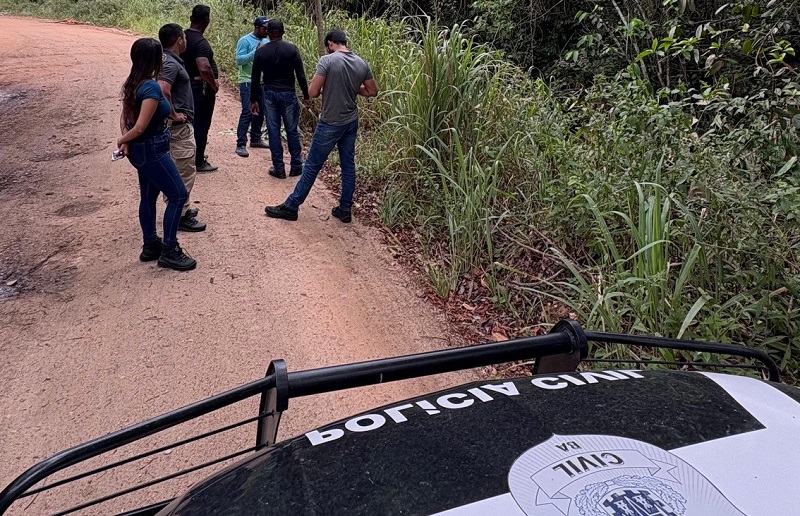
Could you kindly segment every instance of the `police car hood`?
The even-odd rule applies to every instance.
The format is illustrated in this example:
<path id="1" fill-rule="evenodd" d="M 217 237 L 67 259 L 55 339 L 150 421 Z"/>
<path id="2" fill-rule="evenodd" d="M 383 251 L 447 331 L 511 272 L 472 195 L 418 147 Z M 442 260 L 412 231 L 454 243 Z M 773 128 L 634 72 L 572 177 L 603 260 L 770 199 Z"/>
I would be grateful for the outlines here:
<path id="1" fill-rule="evenodd" d="M 796 469 L 800 461 L 800 389 L 739 376 L 668 371 L 602 371 L 479 382 L 382 407 L 318 429 L 266 449 L 195 486 L 159 514 L 170 515 L 287 515 L 588 516 L 709 516 L 798 514 Z"/>

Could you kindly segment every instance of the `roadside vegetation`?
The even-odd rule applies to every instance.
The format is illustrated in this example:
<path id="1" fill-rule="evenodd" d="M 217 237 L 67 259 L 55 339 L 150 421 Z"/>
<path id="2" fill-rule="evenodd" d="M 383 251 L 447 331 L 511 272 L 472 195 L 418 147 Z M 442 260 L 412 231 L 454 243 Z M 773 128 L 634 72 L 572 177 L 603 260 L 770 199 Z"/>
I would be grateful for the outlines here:
<path id="1" fill-rule="evenodd" d="M 375 211 L 388 230 L 420 250 L 419 263 L 439 297 L 482 302 L 503 316 L 509 334 L 526 332 L 569 311 L 587 328 L 739 343 L 766 349 L 780 364 L 789 381 L 800 378 L 800 225 L 800 74 L 795 54 L 800 48 L 800 0 L 695 4 L 690 0 L 654 2 L 569 2 L 554 25 L 575 36 L 564 41 L 542 40 L 544 50 L 561 45 L 547 69 L 528 70 L 518 42 L 492 24 L 505 15 L 527 37 L 513 2 L 471 4 L 475 20 L 443 25 L 422 16 L 401 17 L 387 9 L 379 19 L 353 16 L 354 6 L 340 5 L 326 13 L 326 27 L 343 27 L 351 37 L 353 49 L 370 62 L 383 92 L 376 101 L 362 103 L 363 134 L 358 157 L 362 182 L 379 200 Z M 166 21 L 187 24 L 192 2 L 167 0 L 0 0 L 0 10 L 17 14 L 76 19 L 152 35 Z M 234 76 L 233 49 L 238 38 L 249 30 L 256 9 L 233 0 L 210 0 L 213 21 L 208 36 L 226 75 Z M 301 48 L 310 76 L 317 56 L 316 30 L 303 5 L 283 3 L 269 14 L 283 17 L 289 38 Z M 628 351 L 608 346 L 595 351 L 602 357 L 627 357 Z M 663 359 L 708 358 L 659 352 Z"/>

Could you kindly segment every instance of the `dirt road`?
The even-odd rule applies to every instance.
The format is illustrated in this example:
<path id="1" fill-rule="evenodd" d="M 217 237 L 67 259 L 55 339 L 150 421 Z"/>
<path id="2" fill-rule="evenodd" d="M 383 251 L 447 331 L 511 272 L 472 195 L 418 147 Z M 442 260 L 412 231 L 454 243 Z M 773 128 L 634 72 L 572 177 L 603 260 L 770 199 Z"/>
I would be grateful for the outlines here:
<path id="1" fill-rule="evenodd" d="M 358 223 L 346 226 L 328 216 L 335 197 L 318 184 L 296 223 L 266 219 L 264 204 L 281 202 L 295 183 L 267 177 L 268 150 L 254 149 L 246 160 L 233 154 L 239 99 L 230 89 L 219 97 L 210 139 L 210 161 L 220 166 L 219 172 L 199 175 L 192 196 L 209 231 L 196 234 L 178 233 L 183 247 L 199 261 L 198 270 L 182 274 L 137 261 L 141 243 L 137 218 L 138 188 L 134 169 L 125 161 L 109 162 L 118 130 L 118 92 L 129 67 L 128 51 L 135 37 L 113 30 L 15 18 L 0 18 L 0 280 L 0 419 L 0 484 L 4 485 L 38 459 L 85 440 L 260 377 L 271 358 L 284 358 L 291 370 L 432 350 L 445 345 L 445 320 L 421 299 L 419 290 L 381 245 L 377 232 Z M 396 383 L 291 402 L 279 437 L 287 437 L 370 406 L 444 387 L 464 378 L 460 376 Z M 231 451 L 252 441 L 256 430 L 248 430 L 188 449 L 161 454 L 116 473 L 108 473 L 61 495 L 61 501 L 100 495 L 125 482 L 142 481 L 176 466 L 194 464 L 203 453 Z M 255 402 L 189 425 L 195 431 L 256 414 Z M 111 507 L 115 509 L 172 496 L 171 490 L 156 490 Z M 50 496 L 40 496 L 29 510 L 32 515 L 55 509 Z M 148 444 L 168 443 L 183 431 L 150 439 Z M 114 459 L 130 455 L 133 449 L 115 453 Z"/>

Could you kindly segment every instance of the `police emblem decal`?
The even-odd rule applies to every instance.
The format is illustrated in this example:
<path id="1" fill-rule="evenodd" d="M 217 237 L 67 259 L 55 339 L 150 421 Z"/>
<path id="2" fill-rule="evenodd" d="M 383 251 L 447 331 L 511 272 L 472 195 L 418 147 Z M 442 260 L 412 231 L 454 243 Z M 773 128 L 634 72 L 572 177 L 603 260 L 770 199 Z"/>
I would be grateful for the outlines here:
<path id="1" fill-rule="evenodd" d="M 744 516 L 711 482 L 693 467 L 674 454 L 645 442 L 620 437 L 596 435 L 562 436 L 554 435 L 551 439 L 528 450 L 516 460 L 509 473 L 508 480 L 511 493 L 518 506 L 528 516 Z"/>
<path id="2" fill-rule="evenodd" d="M 584 488 L 574 500 L 582 515 L 593 516 L 684 516 L 686 499 L 665 483 L 655 478 L 624 475 L 608 481 L 589 485 Z"/>

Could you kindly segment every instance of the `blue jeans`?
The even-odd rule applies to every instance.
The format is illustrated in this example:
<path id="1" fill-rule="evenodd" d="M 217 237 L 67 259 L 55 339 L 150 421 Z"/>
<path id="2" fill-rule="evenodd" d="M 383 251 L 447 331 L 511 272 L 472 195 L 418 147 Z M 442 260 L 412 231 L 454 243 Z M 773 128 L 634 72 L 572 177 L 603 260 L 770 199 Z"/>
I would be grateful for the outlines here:
<path id="1" fill-rule="evenodd" d="M 299 102 L 295 92 L 284 92 L 264 91 L 264 101 L 268 135 L 272 161 L 273 166 L 277 172 L 285 171 L 285 166 L 283 162 L 283 148 L 281 142 L 280 128 L 282 121 L 286 131 L 287 144 L 291 158 L 290 165 L 291 169 L 298 169 L 302 166 L 301 145 L 298 127 L 299 115 Z"/>
<path id="2" fill-rule="evenodd" d="M 250 142 L 262 140 L 262 127 L 264 120 L 264 113 L 263 96 L 259 104 L 259 115 L 253 116 L 250 110 L 251 82 L 239 83 L 239 89 L 242 108 L 237 129 L 237 147 L 245 146 L 247 142 L 247 135 L 248 125 L 250 128 Z"/>
<path id="3" fill-rule="evenodd" d="M 156 206 L 159 193 L 163 192 L 168 201 L 163 220 L 163 243 L 166 248 L 171 248 L 178 244 L 176 235 L 183 207 L 188 197 L 184 183 L 176 167 L 169 154 L 170 146 L 170 133 L 167 129 L 164 133 L 140 142 L 130 142 L 128 157 L 131 164 L 137 169 L 141 193 L 139 209 L 139 220 L 143 234 L 144 244 L 158 239 L 156 228 Z"/>
<path id="4" fill-rule="evenodd" d="M 284 203 L 289 209 L 297 209 L 306 199 L 323 165 L 327 159 L 334 146 L 338 144 L 341 171 L 342 177 L 341 182 L 340 211 L 351 212 L 355 187 L 355 145 L 358 129 L 358 119 L 344 125 L 332 125 L 319 120 L 303 167 L 303 172 L 293 192 Z"/>

